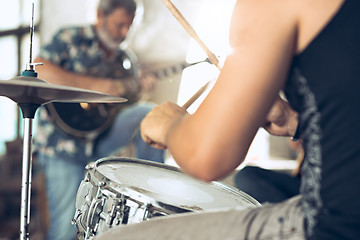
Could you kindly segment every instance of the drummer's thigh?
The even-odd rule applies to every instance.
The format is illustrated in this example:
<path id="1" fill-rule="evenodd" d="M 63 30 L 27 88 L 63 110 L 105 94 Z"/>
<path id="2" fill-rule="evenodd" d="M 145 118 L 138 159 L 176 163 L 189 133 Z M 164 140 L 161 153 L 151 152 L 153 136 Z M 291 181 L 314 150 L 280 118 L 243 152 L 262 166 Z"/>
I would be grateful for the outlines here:
<path id="1" fill-rule="evenodd" d="M 304 217 L 301 208 L 300 197 L 298 196 L 284 202 L 276 204 L 266 204 L 260 207 L 241 209 L 224 209 L 216 211 L 197 213 L 191 213 L 172 215 L 164 217 L 160 217 L 139 223 L 115 227 L 99 235 L 95 240 L 114 240 L 118 239 L 125 240 L 148 239 L 146 240 L 193 239 L 201 240 L 224 239 L 254 239 L 273 240 L 277 239 L 296 240 L 304 240 Z"/>

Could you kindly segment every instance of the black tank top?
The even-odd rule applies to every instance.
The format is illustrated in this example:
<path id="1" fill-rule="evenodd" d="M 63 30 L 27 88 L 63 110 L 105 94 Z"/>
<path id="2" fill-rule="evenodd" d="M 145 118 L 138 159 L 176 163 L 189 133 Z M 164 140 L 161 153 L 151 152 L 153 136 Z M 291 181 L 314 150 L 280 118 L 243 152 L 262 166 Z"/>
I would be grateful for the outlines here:
<path id="1" fill-rule="evenodd" d="M 289 77 L 285 89 L 285 94 L 293 108 L 299 112 L 299 124 L 305 150 L 305 159 L 302 168 L 302 179 L 301 192 L 303 196 L 302 202 L 305 215 L 305 224 L 308 239 L 360 239 L 360 0 L 347 0 L 332 19 L 303 52 L 294 58 Z"/>

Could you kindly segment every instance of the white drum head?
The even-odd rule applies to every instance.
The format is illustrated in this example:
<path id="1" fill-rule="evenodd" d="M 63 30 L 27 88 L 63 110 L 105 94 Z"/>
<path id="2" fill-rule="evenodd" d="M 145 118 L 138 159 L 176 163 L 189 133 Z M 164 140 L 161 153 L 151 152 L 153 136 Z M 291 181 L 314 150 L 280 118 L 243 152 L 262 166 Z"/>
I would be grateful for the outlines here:
<path id="1" fill-rule="evenodd" d="M 148 161 L 130 158 L 104 158 L 96 161 L 96 171 L 123 189 L 126 188 L 136 192 L 140 196 L 144 195 L 157 202 L 173 206 L 190 211 L 198 211 L 231 207 L 252 206 L 260 205 L 257 201 L 245 193 L 236 189 L 217 182 L 204 182 L 180 172 L 177 168 L 163 164 L 160 164 Z"/>

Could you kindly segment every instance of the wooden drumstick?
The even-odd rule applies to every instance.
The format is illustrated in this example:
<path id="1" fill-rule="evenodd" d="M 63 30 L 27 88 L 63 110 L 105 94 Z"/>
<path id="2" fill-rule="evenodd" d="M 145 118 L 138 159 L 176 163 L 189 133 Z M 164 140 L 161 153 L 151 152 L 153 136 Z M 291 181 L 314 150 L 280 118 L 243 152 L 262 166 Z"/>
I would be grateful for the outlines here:
<path id="1" fill-rule="evenodd" d="M 219 60 L 217 58 L 206 46 L 198 36 L 194 30 L 187 21 L 172 3 L 170 0 L 162 0 L 163 2 L 174 16 L 184 28 L 189 35 L 194 38 L 194 39 L 200 46 L 205 52 L 208 56 L 210 62 L 216 66 L 220 71 L 222 69 L 221 68 L 219 64 Z M 189 107 L 198 99 L 207 88 L 209 85 L 211 81 L 209 81 L 194 94 L 183 106 L 183 107 L 187 109 Z"/>
<path id="2" fill-rule="evenodd" d="M 219 61 L 216 57 L 206 46 L 198 36 L 194 30 L 186 20 L 172 3 L 170 0 L 162 0 L 163 2 L 174 16 L 184 28 L 190 36 L 194 38 L 194 39 L 206 53 L 208 55 L 210 62 L 216 66 L 220 71 L 222 69 L 219 65 Z"/>
<path id="3" fill-rule="evenodd" d="M 203 86 L 188 100 L 182 107 L 185 107 L 183 108 L 187 109 L 200 97 L 207 88 L 209 85 L 211 81 L 208 82 Z"/>

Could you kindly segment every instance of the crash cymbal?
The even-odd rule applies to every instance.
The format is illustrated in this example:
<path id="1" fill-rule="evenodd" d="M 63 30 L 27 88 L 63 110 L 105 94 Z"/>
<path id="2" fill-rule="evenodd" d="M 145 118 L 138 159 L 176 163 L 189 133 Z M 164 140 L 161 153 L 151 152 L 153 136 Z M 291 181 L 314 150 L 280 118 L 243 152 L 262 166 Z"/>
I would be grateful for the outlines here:
<path id="1" fill-rule="evenodd" d="M 19 76 L 8 80 L 0 80 L 0 96 L 5 96 L 17 103 L 29 103 L 42 105 L 51 102 L 59 102 L 80 103 L 84 102 L 91 103 L 118 103 L 127 102 L 126 98 L 112 96 L 100 92 L 66 86 L 51 84 L 41 79 L 34 77 Z"/>

